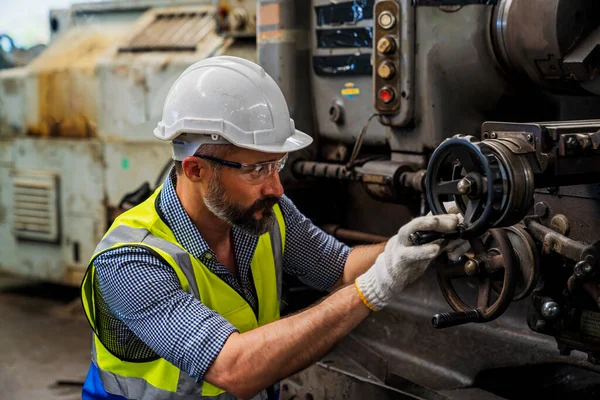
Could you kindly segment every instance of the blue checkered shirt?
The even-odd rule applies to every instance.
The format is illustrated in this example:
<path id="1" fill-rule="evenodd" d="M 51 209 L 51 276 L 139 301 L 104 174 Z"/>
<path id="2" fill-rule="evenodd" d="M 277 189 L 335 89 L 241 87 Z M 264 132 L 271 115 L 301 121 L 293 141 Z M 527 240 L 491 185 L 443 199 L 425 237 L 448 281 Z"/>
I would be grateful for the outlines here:
<path id="1" fill-rule="evenodd" d="M 145 249 L 124 247 L 101 254 L 94 262 L 103 298 L 113 314 L 119 319 L 136 335 L 159 355 L 196 379 L 201 380 L 219 353 L 230 334 L 237 331 L 226 319 L 183 290 L 176 274 Z M 283 196 L 279 203 L 284 217 L 286 231 L 283 264 L 284 271 L 296 276 L 307 285 L 319 290 L 327 290 L 341 277 L 350 248 L 321 230 L 302 214 L 287 197 Z M 164 183 L 158 204 L 166 223 L 172 230 L 177 241 L 191 254 L 232 287 L 238 291 L 256 311 L 257 300 L 251 274 L 250 265 L 259 239 L 232 226 L 234 252 L 239 272 L 239 280 L 221 263 L 202 237 L 181 204 L 175 191 L 176 175 L 172 170 Z"/>

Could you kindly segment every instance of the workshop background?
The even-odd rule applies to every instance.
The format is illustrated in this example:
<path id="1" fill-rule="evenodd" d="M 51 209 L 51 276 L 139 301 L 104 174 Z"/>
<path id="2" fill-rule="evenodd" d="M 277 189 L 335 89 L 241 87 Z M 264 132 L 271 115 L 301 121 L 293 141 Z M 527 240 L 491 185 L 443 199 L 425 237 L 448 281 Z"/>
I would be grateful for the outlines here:
<path id="1" fill-rule="evenodd" d="M 95 2 L 0 0 L 0 349 L 0 399 L 78 399 L 90 360 L 91 332 L 81 310 L 79 287 L 92 252 L 115 217 L 144 200 L 160 185 L 171 165 L 170 148 L 151 134 L 161 116 L 163 101 L 174 80 L 193 62 L 217 55 L 234 55 L 258 62 L 280 85 L 297 128 L 315 137 L 314 146 L 291 154 L 281 177 L 288 196 L 317 226 L 350 245 L 383 242 L 413 216 L 445 213 L 447 201 L 454 200 L 466 221 L 460 234 L 470 242 L 437 262 L 386 309 L 370 316 L 317 364 L 282 382 L 282 400 L 424 399 L 429 400 L 596 399 L 600 398 L 600 45 L 600 1 L 592 0 L 119 0 Z M 285 312 L 296 310 L 322 295 L 284 276 Z"/>
<path id="2" fill-rule="evenodd" d="M 73 400 L 81 398 L 81 384 L 85 378 L 90 359 L 91 334 L 88 323 L 81 311 L 78 288 L 45 282 L 0 271 L 0 346 L 3 350 L 0 362 L 0 399 L 49 399 Z M 45 49 L 50 39 L 49 9 L 67 8 L 75 1 L 69 0 L 22 0 L 18 1 L 0 0 L 0 68 L 24 65 Z"/>

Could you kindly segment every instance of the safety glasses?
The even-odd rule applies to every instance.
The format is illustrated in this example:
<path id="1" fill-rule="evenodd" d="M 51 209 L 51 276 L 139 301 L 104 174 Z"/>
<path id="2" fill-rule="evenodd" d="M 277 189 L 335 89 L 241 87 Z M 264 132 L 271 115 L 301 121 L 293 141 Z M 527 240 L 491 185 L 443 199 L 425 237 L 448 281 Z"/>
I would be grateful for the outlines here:
<path id="1" fill-rule="evenodd" d="M 240 177 L 250 184 L 259 184 L 263 182 L 276 171 L 281 171 L 284 167 L 288 157 L 287 152 L 281 159 L 277 160 L 253 164 L 242 163 L 225 160 L 210 156 L 202 155 L 193 155 L 196 157 L 220 164 L 221 165 L 239 170 Z"/>

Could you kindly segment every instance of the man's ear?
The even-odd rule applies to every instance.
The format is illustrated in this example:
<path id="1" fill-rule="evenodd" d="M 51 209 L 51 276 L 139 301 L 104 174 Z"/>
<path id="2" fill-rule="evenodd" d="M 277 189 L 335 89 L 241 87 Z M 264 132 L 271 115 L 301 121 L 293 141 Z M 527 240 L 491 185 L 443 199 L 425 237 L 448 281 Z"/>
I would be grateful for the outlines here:
<path id="1" fill-rule="evenodd" d="M 207 161 L 194 156 L 190 156 L 185 158 L 182 162 L 182 169 L 183 173 L 190 181 L 195 182 L 202 182 L 208 176 L 209 172 L 209 166 Z"/>

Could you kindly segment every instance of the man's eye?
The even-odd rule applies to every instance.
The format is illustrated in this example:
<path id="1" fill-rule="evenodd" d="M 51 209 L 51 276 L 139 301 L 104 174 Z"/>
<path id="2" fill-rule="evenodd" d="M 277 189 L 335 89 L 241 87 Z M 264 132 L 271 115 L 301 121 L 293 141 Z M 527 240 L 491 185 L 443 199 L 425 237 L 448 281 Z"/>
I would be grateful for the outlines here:
<path id="1" fill-rule="evenodd" d="M 266 172 L 266 168 L 263 166 L 256 166 L 252 171 L 252 175 L 255 176 L 261 176 Z"/>

